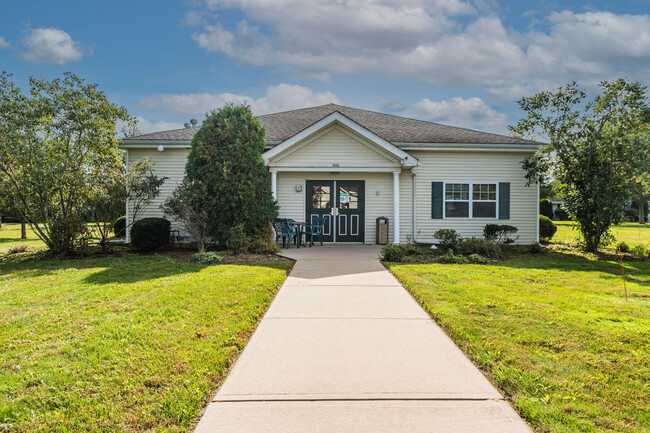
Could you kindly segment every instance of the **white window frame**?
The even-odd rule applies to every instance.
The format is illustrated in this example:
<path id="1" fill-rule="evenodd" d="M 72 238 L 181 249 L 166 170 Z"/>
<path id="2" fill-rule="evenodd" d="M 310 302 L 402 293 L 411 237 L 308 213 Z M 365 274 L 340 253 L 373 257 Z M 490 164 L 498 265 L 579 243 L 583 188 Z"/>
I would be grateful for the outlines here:
<path id="1" fill-rule="evenodd" d="M 465 181 L 445 181 L 443 184 L 443 219 L 464 220 L 472 219 L 479 220 L 499 220 L 499 181 L 477 181 L 473 182 Z M 480 184 L 491 184 L 496 186 L 496 200 L 476 200 L 476 202 L 495 202 L 495 217 L 473 217 L 473 205 L 474 201 L 473 196 L 473 186 Z M 446 190 L 447 184 L 469 184 L 469 200 L 446 200 Z M 468 202 L 468 217 L 446 217 L 446 205 L 447 201 L 452 202 Z"/>

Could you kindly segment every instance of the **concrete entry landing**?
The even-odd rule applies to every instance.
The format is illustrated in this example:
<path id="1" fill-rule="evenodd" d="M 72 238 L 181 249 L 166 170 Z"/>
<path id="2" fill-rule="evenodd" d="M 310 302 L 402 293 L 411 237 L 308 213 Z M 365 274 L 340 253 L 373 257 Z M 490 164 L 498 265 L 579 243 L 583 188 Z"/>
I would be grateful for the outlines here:
<path id="1" fill-rule="evenodd" d="M 198 425 L 196 432 L 400 432 L 532 432 L 500 394 L 378 261 L 378 246 L 348 245 L 283 250 L 282 254 L 298 261 L 239 359 Z"/>

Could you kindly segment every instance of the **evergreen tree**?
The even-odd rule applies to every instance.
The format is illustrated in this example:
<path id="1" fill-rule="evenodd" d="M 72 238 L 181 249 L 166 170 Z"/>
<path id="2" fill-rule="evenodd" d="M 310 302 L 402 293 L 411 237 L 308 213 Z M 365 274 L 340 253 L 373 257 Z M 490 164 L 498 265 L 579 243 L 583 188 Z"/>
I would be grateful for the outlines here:
<path id="1" fill-rule="evenodd" d="M 209 113 L 200 129 L 194 136 L 186 167 L 187 181 L 195 180 L 205 185 L 212 204 L 208 211 L 216 223 L 212 236 L 220 242 L 224 242 L 231 227 L 242 225 L 248 235 L 256 237 L 269 228 L 269 222 L 278 215 L 278 204 L 272 197 L 269 173 L 263 162 L 262 153 L 266 148 L 265 129 L 252 114 L 248 106 L 228 105 L 218 110 Z"/>

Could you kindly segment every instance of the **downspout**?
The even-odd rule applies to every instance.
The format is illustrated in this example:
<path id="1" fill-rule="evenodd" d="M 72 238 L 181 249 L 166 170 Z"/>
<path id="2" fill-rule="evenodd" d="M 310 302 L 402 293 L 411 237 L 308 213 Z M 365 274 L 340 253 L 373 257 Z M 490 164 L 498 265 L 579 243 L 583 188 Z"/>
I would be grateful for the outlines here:
<path id="1" fill-rule="evenodd" d="M 130 217 L 128 191 L 127 192 L 126 207 L 125 211 L 126 227 L 125 232 L 126 243 L 130 245 L 130 225 L 129 221 Z M 130 167 L 129 166 L 130 162 L 128 149 L 124 149 L 125 157 L 125 162 L 126 168 L 127 174 Z M 128 189 L 128 186 L 125 187 Z"/>

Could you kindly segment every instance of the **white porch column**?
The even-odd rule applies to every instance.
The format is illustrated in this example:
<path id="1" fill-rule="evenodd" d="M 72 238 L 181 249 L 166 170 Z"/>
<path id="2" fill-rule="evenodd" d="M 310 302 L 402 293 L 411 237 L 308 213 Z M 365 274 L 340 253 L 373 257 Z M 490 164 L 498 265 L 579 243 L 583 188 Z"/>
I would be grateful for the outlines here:
<path id="1" fill-rule="evenodd" d="M 394 236 L 393 243 L 398 245 L 400 242 L 400 193 L 399 195 L 400 185 L 399 179 L 401 171 L 399 171 L 394 171 L 393 174 L 393 238 Z"/>
<path id="2" fill-rule="evenodd" d="M 277 169 L 272 168 L 270 169 L 271 177 L 271 189 L 272 195 L 275 200 L 277 200 Z"/>

